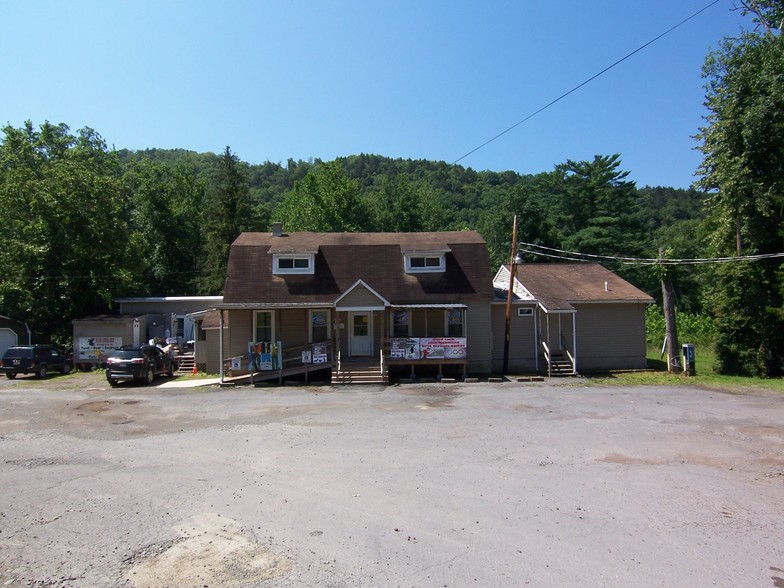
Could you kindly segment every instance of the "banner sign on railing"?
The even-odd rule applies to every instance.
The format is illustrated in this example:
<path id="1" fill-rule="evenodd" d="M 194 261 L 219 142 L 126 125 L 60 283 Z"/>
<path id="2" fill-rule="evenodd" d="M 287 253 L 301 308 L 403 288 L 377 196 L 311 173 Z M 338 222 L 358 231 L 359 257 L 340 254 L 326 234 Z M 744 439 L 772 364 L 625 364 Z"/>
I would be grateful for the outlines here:
<path id="1" fill-rule="evenodd" d="M 327 363 L 328 359 L 327 352 L 327 347 L 326 343 L 317 343 L 312 345 L 312 362 L 315 364 L 320 364 Z"/>
<path id="2" fill-rule="evenodd" d="M 463 359 L 467 358 L 466 338 L 444 337 L 436 338 L 393 338 L 390 342 L 390 355 L 391 359 L 428 360 L 453 359 Z"/>
<path id="3" fill-rule="evenodd" d="M 248 342 L 248 364 L 250 372 L 278 370 L 282 365 L 282 346 L 280 341 L 276 342 Z"/>

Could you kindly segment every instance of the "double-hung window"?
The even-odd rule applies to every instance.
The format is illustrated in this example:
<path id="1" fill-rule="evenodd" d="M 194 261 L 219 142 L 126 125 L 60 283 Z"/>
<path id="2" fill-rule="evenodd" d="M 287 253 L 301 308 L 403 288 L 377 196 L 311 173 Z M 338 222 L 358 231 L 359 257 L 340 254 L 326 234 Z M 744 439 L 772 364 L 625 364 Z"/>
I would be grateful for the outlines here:
<path id="1" fill-rule="evenodd" d="M 274 339 L 274 324 L 272 311 L 264 310 L 259 310 L 254 312 L 254 326 L 255 342 L 272 342 Z"/>
<path id="2" fill-rule="evenodd" d="M 464 337 L 463 318 L 463 311 L 460 309 L 451 309 L 446 312 L 447 334 L 448 337 Z"/>
<path id="3" fill-rule="evenodd" d="M 397 338 L 405 338 L 410 336 L 410 312 L 406 310 L 395 310 L 392 314 L 392 337 Z"/>
<path id="4" fill-rule="evenodd" d="M 330 338 L 330 314 L 329 310 L 310 310 L 310 343 L 328 341 Z"/>

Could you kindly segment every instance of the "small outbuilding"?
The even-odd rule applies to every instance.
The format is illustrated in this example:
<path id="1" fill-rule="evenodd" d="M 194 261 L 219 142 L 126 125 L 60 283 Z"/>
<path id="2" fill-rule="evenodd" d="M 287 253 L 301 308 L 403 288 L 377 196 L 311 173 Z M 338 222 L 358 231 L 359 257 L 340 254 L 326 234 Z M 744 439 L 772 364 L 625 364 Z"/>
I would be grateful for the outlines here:
<path id="1" fill-rule="evenodd" d="M 172 297 L 151 297 L 123 298 L 115 300 L 120 313 L 113 315 L 100 315 L 73 320 L 73 346 L 74 362 L 82 368 L 86 368 L 103 363 L 112 350 L 124 345 L 138 346 L 153 340 L 164 340 L 175 345 L 177 350 L 186 351 L 192 349 L 196 336 L 196 326 L 190 314 L 201 311 L 221 302 L 222 296 L 176 296 Z"/>
<path id="2" fill-rule="evenodd" d="M 597 263 L 530 263 L 515 266 L 510 322 L 510 339 L 508 357 L 509 370 L 518 373 L 539 372 L 551 375 L 573 374 L 597 371 L 642 369 L 646 367 L 645 309 L 653 302 L 653 298 L 608 269 Z M 502 371 L 505 336 L 506 305 L 512 267 L 504 264 L 493 279 L 496 295 L 492 313 L 493 349 L 493 369 L 498 372 Z"/>
<path id="3" fill-rule="evenodd" d="M 18 321 L 2 315 L 0 315 L 0 358 L 9 347 L 19 345 L 28 345 L 32 343 L 30 330 L 24 322 Z"/>

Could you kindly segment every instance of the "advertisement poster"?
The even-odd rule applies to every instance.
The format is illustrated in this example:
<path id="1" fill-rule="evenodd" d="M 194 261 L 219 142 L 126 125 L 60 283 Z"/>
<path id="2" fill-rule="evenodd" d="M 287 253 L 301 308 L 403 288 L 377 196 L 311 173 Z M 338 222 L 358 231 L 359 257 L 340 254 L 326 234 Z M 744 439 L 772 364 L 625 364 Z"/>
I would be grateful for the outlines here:
<path id="1" fill-rule="evenodd" d="M 394 359 L 404 359 L 406 356 L 406 339 L 398 338 L 393 338 L 390 342 L 390 357 Z"/>
<path id="2" fill-rule="evenodd" d="M 253 372 L 258 371 L 270 371 L 279 369 L 282 363 L 281 350 L 281 343 L 265 342 L 248 342 L 248 359 L 249 371 Z"/>
<path id="3" fill-rule="evenodd" d="M 465 338 L 442 337 L 438 338 L 394 338 L 390 340 L 390 359 L 396 359 L 421 360 L 456 359 L 466 359 L 467 355 Z"/>
<path id="4" fill-rule="evenodd" d="M 455 338 L 445 337 L 443 338 L 423 338 L 419 340 L 421 357 L 423 359 L 464 359 L 467 357 L 466 348 L 466 338 Z"/>
<path id="5" fill-rule="evenodd" d="M 80 337 L 78 345 L 78 360 L 100 360 L 105 358 L 113 350 L 122 346 L 122 337 Z"/>
<path id="6" fill-rule="evenodd" d="M 420 339 L 414 338 L 408 338 L 404 340 L 405 342 L 405 359 L 420 359 Z"/>
<path id="7" fill-rule="evenodd" d="M 327 363 L 327 345 L 323 343 L 313 344 L 312 355 L 312 362 L 315 364 L 320 364 Z"/>

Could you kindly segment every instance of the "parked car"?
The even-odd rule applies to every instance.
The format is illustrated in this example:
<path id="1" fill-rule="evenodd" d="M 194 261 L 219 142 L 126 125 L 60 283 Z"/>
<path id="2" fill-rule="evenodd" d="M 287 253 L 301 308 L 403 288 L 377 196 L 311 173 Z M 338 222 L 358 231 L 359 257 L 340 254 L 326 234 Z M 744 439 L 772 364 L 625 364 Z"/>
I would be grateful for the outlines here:
<path id="1" fill-rule="evenodd" d="M 144 345 L 140 347 L 126 346 L 116 349 L 110 353 L 107 359 L 106 376 L 107 380 L 111 386 L 115 386 L 122 381 L 142 381 L 150 385 L 157 376 L 164 375 L 172 377 L 175 368 L 170 356 L 163 352 L 159 347 L 151 345 Z"/>
<path id="2" fill-rule="evenodd" d="M 0 371 L 4 372 L 7 378 L 12 379 L 19 374 L 28 374 L 33 373 L 39 378 L 45 378 L 50 371 L 58 371 L 64 374 L 70 373 L 73 368 L 72 356 L 61 353 L 57 348 L 51 345 L 37 344 L 36 345 L 14 346 L 8 348 L 0 361 Z"/>

